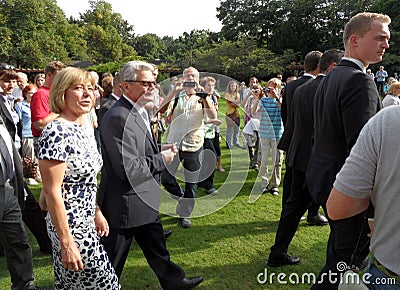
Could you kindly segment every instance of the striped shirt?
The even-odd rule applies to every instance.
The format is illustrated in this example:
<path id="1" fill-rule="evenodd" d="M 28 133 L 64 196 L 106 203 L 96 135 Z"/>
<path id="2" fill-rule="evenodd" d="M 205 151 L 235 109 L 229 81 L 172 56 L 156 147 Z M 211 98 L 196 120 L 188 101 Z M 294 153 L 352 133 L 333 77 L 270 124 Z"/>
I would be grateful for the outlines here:
<path id="1" fill-rule="evenodd" d="M 278 140 L 281 138 L 283 131 L 283 125 L 281 117 L 281 110 L 276 100 L 268 97 L 262 97 L 259 103 L 260 112 L 261 112 L 259 132 L 259 138 L 265 138 L 274 140 Z"/>

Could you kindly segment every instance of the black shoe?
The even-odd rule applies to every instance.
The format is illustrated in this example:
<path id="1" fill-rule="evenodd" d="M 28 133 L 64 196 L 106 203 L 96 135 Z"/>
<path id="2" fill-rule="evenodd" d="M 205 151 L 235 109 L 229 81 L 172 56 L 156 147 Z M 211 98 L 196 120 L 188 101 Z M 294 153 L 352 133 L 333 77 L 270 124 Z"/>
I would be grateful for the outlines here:
<path id="1" fill-rule="evenodd" d="M 183 228 L 187 228 L 191 227 L 192 223 L 190 219 L 188 218 L 179 218 L 180 223 Z"/>
<path id="2" fill-rule="evenodd" d="M 190 289 L 194 288 L 204 281 L 203 277 L 199 276 L 198 277 L 184 278 L 183 279 L 183 280 L 173 287 L 170 289 Z M 167 289 L 169 289 L 168 287 Z"/>
<path id="3" fill-rule="evenodd" d="M 256 164 L 251 167 L 256 171 L 259 171 L 259 166 Z"/>
<path id="4" fill-rule="evenodd" d="M 171 230 L 164 230 L 163 232 L 165 239 L 166 239 L 172 235 L 173 231 Z"/>
<path id="5" fill-rule="evenodd" d="M 284 253 L 280 256 L 271 258 L 271 254 L 268 259 L 267 265 L 271 267 L 276 267 L 288 265 L 296 265 L 300 263 L 300 259 L 299 258 L 295 256 L 291 256 L 286 253 Z"/>
<path id="6" fill-rule="evenodd" d="M 317 215 L 309 217 L 308 215 L 307 220 L 308 224 L 312 226 L 320 226 L 327 225 L 328 223 L 328 221 L 326 217 L 319 213 Z"/>

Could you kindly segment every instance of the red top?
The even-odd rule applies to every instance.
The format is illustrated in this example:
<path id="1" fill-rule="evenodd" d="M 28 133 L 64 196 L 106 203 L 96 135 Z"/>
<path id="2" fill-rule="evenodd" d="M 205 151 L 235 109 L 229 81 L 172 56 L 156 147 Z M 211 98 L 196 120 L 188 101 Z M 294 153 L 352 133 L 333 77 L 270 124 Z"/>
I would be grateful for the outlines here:
<path id="1" fill-rule="evenodd" d="M 41 86 L 33 96 L 31 102 L 30 101 L 31 115 L 32 129 L 32 133 L 34 137 L 39 137 L 41 133 L 41 131 L 36 130 L 33 125 L 33 122 L 40 121 L 38 120 L 42 120 L 45 118 L 50 114 L 49 99 L 50 88 L 43 86 Z"/>

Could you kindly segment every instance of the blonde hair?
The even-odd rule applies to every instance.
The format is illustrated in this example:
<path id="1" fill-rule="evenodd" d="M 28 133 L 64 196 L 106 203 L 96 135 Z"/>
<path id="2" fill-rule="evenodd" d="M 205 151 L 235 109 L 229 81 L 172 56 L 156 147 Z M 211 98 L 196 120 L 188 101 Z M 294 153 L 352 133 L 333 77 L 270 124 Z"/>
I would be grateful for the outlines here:
<path id="1" fill-rule="evenodd" d="M 394 82 L 389 86 L 388 93 L 390 95 L 394 95 L 395 91 L 399 89 L 400 87 L 400 82 L 396 81 Z"/>
<path id="2" fill-rule="evenodd" d="M 272 78 L 266 83 L 270 84 L 271 83 L 276 85 L 276 88 L 280 89 L 282 83 L 280 79 L 276 78 Z"/>
<path id="3" fill-rule="evenodd" d="M 359 13 L 352 17 L 349 21 L 345 26 L 343 34 L 343 40 L 345 49 L 348 44 L 349 40 L 352 35 L 357 35 L 363 37 L 367 32 L 371 30 L 372 24 L 376 21 L 390 25 L 391 21 L 390 17 L 386 15 L 377 13 L 371 13 L 365 12 L 363 13 Z"/>
<path id="4" fill-rule="evenodd" d="M 49 100 L 50 106 L 50 110 L 55 113 L 60 113 L 63 111 L 65 104 L 65 92 L 69 87 L 73 85 L 84 84 L 90 82 L 94 88 L 96 84 L 94 79 L 92 75 L 88 72 L 81 69 L 76 68 L 72 67 L 68 67 L 57 73 L 53 80 L 50 90 L 50 95 Z"/>
<path id="5" fill-rule="evenodd" d="M 210 82 L 211 83 L 217 84 L 216 83 L 216 82 L 215 78 L 214 78 L 210 76 L 205 76 L 207 77 L 203 77 L 200 81 L 199 84 L 204 87 L 206 84 Z"/>
<path id="6" fill-rule="evenodd" d="M 229 82 L 226 89 L 226 93 L 235 94 L 239 94 L 239 88 L 240 88 L 238 83 L 236 83 L 238 82 L 233 80 Z M 236 87 L 235 91 L 232 91 L 231 89 L 231 85 L 234 84 L 236 85 Z"/>

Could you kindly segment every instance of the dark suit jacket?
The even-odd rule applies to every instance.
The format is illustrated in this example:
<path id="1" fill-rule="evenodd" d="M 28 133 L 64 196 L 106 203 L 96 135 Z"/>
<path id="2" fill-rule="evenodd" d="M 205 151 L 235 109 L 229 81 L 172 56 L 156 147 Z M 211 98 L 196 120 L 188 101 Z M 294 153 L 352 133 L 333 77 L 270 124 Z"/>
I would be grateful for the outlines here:
<path id="1" fill-rule="evenodd" d="M 296 89 L 293 98 L 293 103 L 294 121 L 293 134 L 288 151 L 286 156 L 289 166 L 299 171 L 306 172 L 311 153 L 313 130 L 313 115 L 314 99 L 315 93 L 320 83 L 324 77 L 323 75 L 319 75 L 316 79 L 311 79 Z"/>
<path id="2" fill-rule="evenodd" d="M 15 137 L 17 132 L 17 130 L 12 117 L 8 109 L 4 103 L 3 101 L 3 97 L 4 96 L 0 95 L 0 114 L 3 119 L 5 125 L 12 138 L 13 141 L 15 141 Z"/>
<path id="3" fill-rule="evenodd" d="M 11 180 L 12 185 L 13 183 L 14 188 L 14 192 L 18 199 L 19 204 L 22 210 L 23 209 L 25 205 L 24 200 L 25 196 L 24 195 L 24 184 L 23 179 L 22 164 L 20 156 L 15 147 L 13 141 L 12 143 L 13 154 L 14 170 L 15 168 L 13 180 Z M 4 192 L 5 189 L 4 185 L 0 186 L 0 220 L 3 215 L 4 207 L 5 205 L 4 194 L 3 190 Z M 4 124 L 2 119 L 0 116 L 0 126 L 4 126 Z M 1 135 L 0 138 L 4 138 Z"/>
<path id="4" fill-rule="evenodd" d="M 122 96 L 105 115 L 103 120 L 104 124 L 101 129 L 101 140 L 103 160 L 103 165 L 98 199 L 98 203 L 111 228 L 130 228 L 153 222 L 157 219 L 160 199 L 160 187 L 159 182 L 161 173 L 165 168 L 164 162 L 154 138 L 149 133 L 142 118 L 133 105 Z"/>
<path id="5" fill-rule="evenodd" d="M 278 144 L 278 149 L 283 150 L 287 152 L 290 144 L 293 132 L 293 122 L 294 124 L 293 116 L 293 96 L 296 89 L 303 84 L 313 77 L 305 75 L 289 83 L 285 88 L 283 96 L 281 113 L 282 119 L 284 126 L 284 131 L 282 136 Z"/>
<path id="6" fill-rule="evenodd" d="M 310 191 L 310 193 L 316 202 L 325 205 L 333 185 L 336 175 L 343 165 L 352 148 L 356 141 L 361 130 L 367 121 L 381 108 L 381 104 L 376 86 L 373 80 L 354 63 L 347 60 L 342 60 L 322 81 L 318 88 L 315 96 L 314 109 L 314 143 L 307 171 L 306 178 Z"/>
<path id="7" fill-rule="evenodd" d="M 110 95 L 110 96 L 102 100 L 102 101 L 98 114 L 98 127 L 100 128 L 105 114 L 117 101 L 117 99 L 112 95 Z"/>

